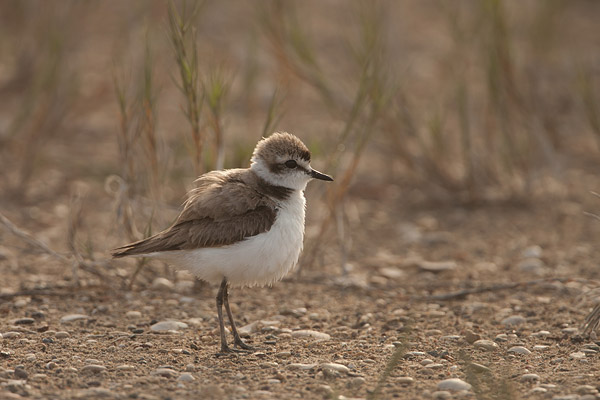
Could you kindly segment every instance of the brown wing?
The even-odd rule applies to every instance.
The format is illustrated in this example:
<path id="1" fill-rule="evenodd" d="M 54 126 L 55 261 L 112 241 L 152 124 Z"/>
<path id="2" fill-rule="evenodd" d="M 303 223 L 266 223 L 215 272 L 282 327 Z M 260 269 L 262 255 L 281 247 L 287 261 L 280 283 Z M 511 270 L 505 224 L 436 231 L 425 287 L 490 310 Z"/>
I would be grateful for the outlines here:
<path id="1" fill-rule="evenodd" d="M 113 253 L 113 257 L 118 257 L 162 251 L 181 250 L 229 245 L 269 230 L 274 222 L 277 214 L 276 205 L 272 200 L 253 189 L 255 176 L 247 170 L 234 170 L 225 172 L 215 171 L 204 175 L 197 180 L 197 188 L 191 191 L 183 210 L 174 224 L 170 228 L 151 237 L 117 249 Z"/>

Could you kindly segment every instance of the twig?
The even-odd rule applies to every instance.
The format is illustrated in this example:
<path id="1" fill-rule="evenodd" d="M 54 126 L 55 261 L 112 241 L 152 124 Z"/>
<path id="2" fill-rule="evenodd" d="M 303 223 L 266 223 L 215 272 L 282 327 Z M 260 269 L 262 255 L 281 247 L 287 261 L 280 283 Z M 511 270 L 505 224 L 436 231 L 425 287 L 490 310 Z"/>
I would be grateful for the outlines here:
<path id="1" fill-rule="evenodd" d="M 428 296 L 424 296 L 414 297 L 413 300 L 424 301 L 444 301 L 460 299 L 472 294 L 477 294 L 489 292 L 494 292 L 522 287 L 528 287 L 550 282 L 558 282 L 563 283 L 577 280 L 572 278 L 550 278 L 548 279 L 542 279 L 520 282 L 503 283 L 474 288 L 465 289 L 453 292 Z"/>

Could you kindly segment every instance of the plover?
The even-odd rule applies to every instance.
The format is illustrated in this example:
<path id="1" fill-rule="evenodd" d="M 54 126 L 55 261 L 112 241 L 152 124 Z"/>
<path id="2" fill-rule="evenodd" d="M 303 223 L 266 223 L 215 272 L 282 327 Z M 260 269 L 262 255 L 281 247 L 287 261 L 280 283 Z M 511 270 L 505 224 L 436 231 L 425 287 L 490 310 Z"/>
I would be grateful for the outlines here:
<path id="1" fill-rule="evenodd" d="M 180 214 L 172 226 L 156 235 L 113 250 L 113 257 L 140 256 L 160 259 L 176 267 L 188 270 L 204 281 L 220 285 L 216 299 L 222 353 L 247 350 L 253 350 L 239 336 L 228 301 L 228 285 L 239 286 L 267 285 L 281 279 L 296 265 L 303 246 L 305 215 L 305 198 L 303 192 L 311 178 L 333 182 L 331 177 L 315 170 L 310 165 L 311 153 L 300 139 L 290 133 L 275 133 L 259 141 L 254 150 L 249 168 L 213 171 L 200 176 L 196 181 L 196 188 L 191 190 Z M 223 304 L 230 323 L 236 349 L 231 349 L 227 343 L 223 318 Z"/>

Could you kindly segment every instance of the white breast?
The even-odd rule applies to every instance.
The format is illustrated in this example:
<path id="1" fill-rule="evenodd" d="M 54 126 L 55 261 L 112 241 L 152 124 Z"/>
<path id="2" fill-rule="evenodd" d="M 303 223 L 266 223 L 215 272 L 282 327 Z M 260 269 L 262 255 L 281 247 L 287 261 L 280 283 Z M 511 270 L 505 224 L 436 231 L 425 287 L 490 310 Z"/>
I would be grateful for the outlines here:
<path id="1" fill-rule="evenodd" d="M 291 197 L 281 204 L 275 221 L 270 230 L 232 245 L 214 248 L 207 248 L 156 253 L 150 254 L 172 264 L 176 267 L 189 270 L 200 278 L 211 283 L 220 283 L 225 276 L 231 284 L 237 286 L 252 286 L 269 284 L 281 279 L 296 265 L 303 246 L 305 211 L 305 199 L 302 191 L 297 191 Z"/>

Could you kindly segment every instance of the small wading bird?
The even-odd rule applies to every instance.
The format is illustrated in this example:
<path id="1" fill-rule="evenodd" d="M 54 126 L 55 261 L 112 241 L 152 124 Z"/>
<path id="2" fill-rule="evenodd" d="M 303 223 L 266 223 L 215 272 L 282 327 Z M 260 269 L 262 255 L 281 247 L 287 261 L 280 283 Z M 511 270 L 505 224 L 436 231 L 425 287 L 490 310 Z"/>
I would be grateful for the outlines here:
<path id="1" fill-rule="evenodd" d="M 275 133 L 257 143 L 252 156 L 250 168 L 213 171 L 200 176 L 196 181 L 197 187 L 190 191 L 181 213 L 171 227 L 151 237 L 113 250 L 112 257 L 140 256 L 160 259 L 176 267 L 189 270 L 199 278 L 210 283 L 220 284 L 216 300 L 221 342 L 221 353 L 253 349 L 239 337 L 228 300 L 228 286 L 250 286 L 270 284 L 281 279 L 296 265 L 303 246 L 305 214 L 305 199 L 303 191 L 312 178 L 333 182 L 331 177 L 312 169 L 310 165 L 311 154 L 308 149 L 296 136 L 286 133 Z M 235 347 L 243 350 L 232 349 L 227 345 L 223 317 L 223 304 L 231 325 Z"/>

